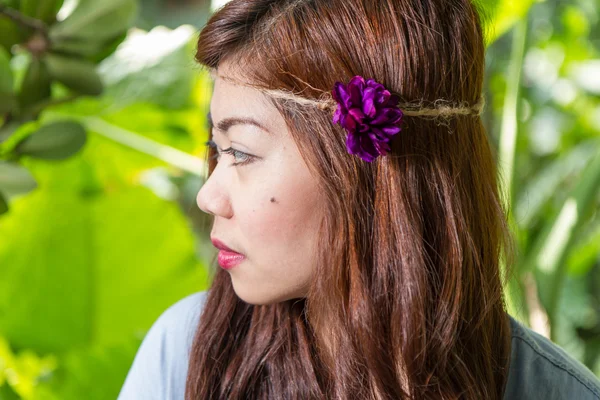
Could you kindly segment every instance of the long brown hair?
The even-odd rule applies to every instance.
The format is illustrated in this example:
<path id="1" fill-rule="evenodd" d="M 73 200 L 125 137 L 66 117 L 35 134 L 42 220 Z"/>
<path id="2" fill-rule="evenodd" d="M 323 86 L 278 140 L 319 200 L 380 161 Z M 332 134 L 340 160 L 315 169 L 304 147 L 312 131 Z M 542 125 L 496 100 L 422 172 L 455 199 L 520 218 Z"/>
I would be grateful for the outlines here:
<path id="1" fill-rule="evenodd" d="M 331 112 L 273 99 L 301 152 L 322 187 L 327 203 L 320 233 L 319 263 L 307 297 L 269 305 L 250 305 L 236 297 L 227 271 L 216 271 L 191 349 L 185 399 L 502 399 L 510 355 L 510 327 L 504 304 L 499 260 L 512 265 L 513 240 L 506 221 L 506 211 L 498 192 L 494 154 L 479 116 L 455 116 L 444 123 L 426 118 L 407 118 L 402 132 L 392 140 L 392 153 L 369 163 L 347 153 L 344 130 L 331 122 Z M 258 87 L 289 90 L 311 99 L 331 90 L 336 81 L 346 82 L 355 75 L 373 78 L 406 100 L 433 104 L 438 98 L 475 105 L 481 96 L 484 73 L 484 37 L 478 9 L 467 0 L 232 0 L 214 14 L 199 35 L 196 58 L 203 67 L 215 68 L 224 60 L 240 66 L 249 82 Z"/>

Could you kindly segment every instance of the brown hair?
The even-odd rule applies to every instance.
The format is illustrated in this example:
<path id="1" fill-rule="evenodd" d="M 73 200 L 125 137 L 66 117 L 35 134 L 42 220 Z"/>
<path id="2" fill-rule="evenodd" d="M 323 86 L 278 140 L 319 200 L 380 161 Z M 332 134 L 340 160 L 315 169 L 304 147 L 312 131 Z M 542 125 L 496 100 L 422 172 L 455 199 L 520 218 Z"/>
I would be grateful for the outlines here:
<path id="1" fill-rule="evenodd" d="M 502 399 L 510 356 L 510 327 L 503 300 L 500 259 L 511 265 L 514 244 L 498 192 L 494 155 L 479 116 L 457 115 L 442 124 L 427 118 L 407 118 L 402 132 L 391 143 L 392 153 L 369 163 L 347 153 L 343 128 L 331 123 L 331 112 L 280 99 L 271 99 L 285 119 L 303 157 L 318 180 L 327 201 L 320 237 L 319 263 L 307 297 L 269 305 L 250 305 L 237 298 L 227 272 L 218 270 L 207 296 L 190 355 L 185 399 Z M 214 69 L 224 60 L 239 65 L 249 83 L 258 87 L 288 90 L 307 98 L 318 98 L 338 81 L 346 82 L 355 75 L 373 78 L 406 100 L 433 104 L 438 98 L 476 105 L 482 93 L 485 49 L 479 11 L 467 0 L 233 0 L 213 14 L 199 36 L 196 58 L 201 65 Z"/>

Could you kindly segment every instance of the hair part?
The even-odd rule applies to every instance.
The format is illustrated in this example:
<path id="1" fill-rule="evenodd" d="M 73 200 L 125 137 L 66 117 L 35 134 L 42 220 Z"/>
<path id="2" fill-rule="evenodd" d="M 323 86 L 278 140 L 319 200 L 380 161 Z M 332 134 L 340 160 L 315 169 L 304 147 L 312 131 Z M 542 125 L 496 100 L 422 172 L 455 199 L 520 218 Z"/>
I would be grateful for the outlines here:
<path id="1" fill-rule="evenodd" d="M 269 305 L 249 305 L 236 297 L 227 271 L 217 270 L 199 323 L 190 355 L 185 399 L 467 399 L 502 399 L 510 357 L 510 326 L 504 307 L 500 260 L 511 266 L 514 246 L 498 191 L 494 156 L 480 117 L 456 115 L 443 126 L 425 118 L 408 118 L 404 130 L 391 141 L 392 152 L 369 164 L 346 153 L 344 129 L 331 123 L 330 113 L 316 107 L 305 107 L 290 99 L 271 97 L 272 104 L 281 112 L 300 151 L 318 181 L 327 203 L 320 231 L 321 243 L 316 273 L 306 297 Z M 338 81 L 348 81 L 353 75 L 371 76 L 405 100 L 433 103 L 440 98 L 467 104 L 477 104 L 482 91 L 484 67 L 484 40 L 477 8 L 468 0 L 326 0 L 232 0 L 214 14 L 199 35 L 196 58 L 202 66 L 215 69 L 223 63 L 238 66 L 248 84 L 267 90 L 283 90 L 316 101 Z"/>

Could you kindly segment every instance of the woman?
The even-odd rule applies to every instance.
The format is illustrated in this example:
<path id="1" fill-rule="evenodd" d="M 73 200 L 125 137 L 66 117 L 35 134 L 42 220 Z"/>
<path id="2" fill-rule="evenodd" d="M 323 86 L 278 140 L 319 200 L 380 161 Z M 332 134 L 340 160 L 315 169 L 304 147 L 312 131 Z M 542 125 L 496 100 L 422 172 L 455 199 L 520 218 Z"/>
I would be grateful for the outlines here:
<path id="1" fill-rule="evenodd" d="M 593 374 L 555 345 L 521 325 L 505 312 L 499 260 L 510 266 L 514 247 L 499 196 L 493 155 L 480 118 L 484 69 L 484 39 L 477 9 L 467 0 L 233 0 L 215 13 L 199 36 L 196 60 L 211 69 L 215 82 L 210 115 L 212 125 L 210 176 L 197 195 L 198 207 L 213 216 L 211 239 L 219 251 L 219 269 L 209 290 L 186 297 L 164 313 L 146 335 L 120 394 L 120 399 L 343 399 L 600 399 L 600 384 Z"/>

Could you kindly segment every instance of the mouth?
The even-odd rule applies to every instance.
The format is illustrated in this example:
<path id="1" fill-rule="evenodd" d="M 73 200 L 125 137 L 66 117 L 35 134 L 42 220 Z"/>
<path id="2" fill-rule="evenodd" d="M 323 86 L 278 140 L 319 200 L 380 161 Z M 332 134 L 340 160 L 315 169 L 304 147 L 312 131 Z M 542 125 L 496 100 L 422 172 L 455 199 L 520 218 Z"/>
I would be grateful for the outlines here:
<path id="1" fill-rule="evenodd" d="M 242 254 L 237 252 L 226 245 L 218 239 L 211 237 L 211 241 L 214 246 L 219 249 L 218 258 L 218 262 L 221 267 L 228 270 L 240 264 L 246 257 Z"/>
<path id="2" fill-rule="evenodd" d="M 217 249 L 222 250 L 233 253 L 242 254 L 226 245 L 224 242 L 214 237 L 211 237 L 210 239 L 212 243 Z"/>

